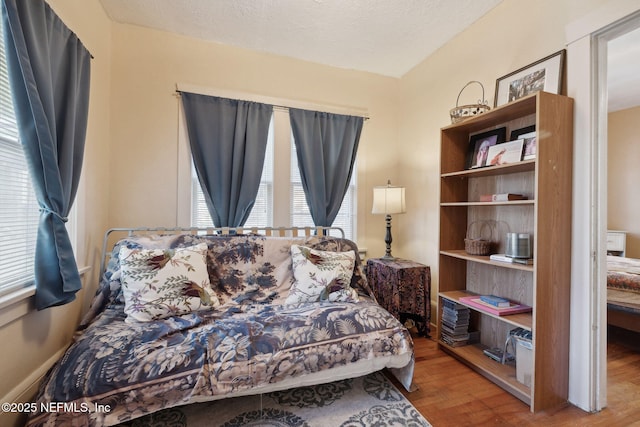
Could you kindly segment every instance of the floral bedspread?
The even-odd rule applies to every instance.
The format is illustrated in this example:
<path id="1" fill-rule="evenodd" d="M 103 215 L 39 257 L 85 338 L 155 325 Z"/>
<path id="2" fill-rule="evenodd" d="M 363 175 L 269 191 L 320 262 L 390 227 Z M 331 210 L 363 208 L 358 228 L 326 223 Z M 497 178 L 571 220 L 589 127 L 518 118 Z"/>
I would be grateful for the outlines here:
<path id="1" fill-rule="evenodd" d="M 302 243 L 318 249 L 344 251 L 356 247 L 351 241 L 327 237 L 283 238 L 256 236 L 199 236 L 182 235 L 129 238 L 116 244 L 92 307 L 80 326 L 72 344 L 61 359 L 49 372 L 43 383 L 27 425 L 114 425 L 165 408 L 194 402 L 214 399 L 233 393 L 328 369 L 347 366 L 360 360 L 409 354 L 405 378 L 399 378 L 408 388 L 413 372 L 413 345 L 408 331 L 372 299 L 359 261 L 354 270 L 352 285 L 361 295 L 359 303 L 325 302 L 290 305 L 283 305 L 291 282 L 289 245 Z M 188 246 L 205 241 L 208 245 L 207 265 L 214 288 L 222 305 L 213 310 L 196 312 L 144 323 L 126 323 L 120 280 L 119 249 L 122 244 L 132 248 L 171 248 Z"/>
<path id="2" fill-rule="evenodd" d="M 607 287 L 610 289 L 622 290 L 640 293 L 640 260 L 631 258 L 613 256 L 609 255 L 607 258 Z"/>

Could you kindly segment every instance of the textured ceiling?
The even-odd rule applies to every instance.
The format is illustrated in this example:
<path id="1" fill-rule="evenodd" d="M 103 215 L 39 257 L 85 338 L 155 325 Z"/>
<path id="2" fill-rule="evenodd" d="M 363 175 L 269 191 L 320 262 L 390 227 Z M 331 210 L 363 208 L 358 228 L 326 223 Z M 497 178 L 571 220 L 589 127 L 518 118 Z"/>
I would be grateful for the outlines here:
<path id="1" fill-rule="evenodd" d="M 100 0 L 106 12 L 113 21 L 162 30 L 197 38 L 343 68 L 370 72 L 399 78 L 448 41 L 501 2 L 503 0 Z"/>

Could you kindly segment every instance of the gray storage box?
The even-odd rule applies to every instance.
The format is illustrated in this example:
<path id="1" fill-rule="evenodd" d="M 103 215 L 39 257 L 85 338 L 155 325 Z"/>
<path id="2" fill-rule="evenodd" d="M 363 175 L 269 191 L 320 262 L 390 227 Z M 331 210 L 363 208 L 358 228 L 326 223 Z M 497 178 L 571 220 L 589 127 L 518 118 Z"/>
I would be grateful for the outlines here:
<path id="1" fill-rule="evenodd" d="M 516 336 L 516 377 L 517 381 L 530 388 L 531 384 L 533 365 L 533 345 L 531 340 L 522 337 Z"/>

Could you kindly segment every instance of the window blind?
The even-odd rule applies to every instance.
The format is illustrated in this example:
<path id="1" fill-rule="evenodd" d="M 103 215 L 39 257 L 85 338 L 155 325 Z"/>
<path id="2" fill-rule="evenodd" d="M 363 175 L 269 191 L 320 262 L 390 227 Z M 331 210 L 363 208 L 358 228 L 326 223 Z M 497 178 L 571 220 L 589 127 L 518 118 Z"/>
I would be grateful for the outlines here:
<path id="1" fill-rule="evenodd" d="M 34 272 L 33 265 L 39 215 L 39 211 L 23 151 L 19 138 L 16 120 L 11 97 L 4 46 L 2 23 L 0 19 L 0 200 L 0 296 L 17 289 L 32 284 Z"/>
<path id="2" fill-rule="evenodd" d="M 262 172 L 260 185 L 255 202 L 249 217 L 244 226 L 247 227 L 264 227 L 273 225 L 273 181 L 274 159 L 274 121 L 272 116 L 270 125 L 265 155 L 265 161 Z M 213 222 L 207 208 L 204 196 L 195 172 L 195 168 L 192 163 L 192 217 L 191 224 L 195 227 L 214 227 Z"/>
<path id="3" fill-rule="evenodd" d="M 290 195 L 291 199 L 291 225 L 298 227 L 314 226 L 313 220 L 308 206 L 302 185 L 298 164 L 295 143 L 292 136 L 291 141 L 291 191 Z M 355 232 L 356 210 L 356 174 L 354 173 L 351 178 L 348 189 L 345 195 L 338 213 L 332 225 L 343 229 L 346 238 L 353 240 Z"/>

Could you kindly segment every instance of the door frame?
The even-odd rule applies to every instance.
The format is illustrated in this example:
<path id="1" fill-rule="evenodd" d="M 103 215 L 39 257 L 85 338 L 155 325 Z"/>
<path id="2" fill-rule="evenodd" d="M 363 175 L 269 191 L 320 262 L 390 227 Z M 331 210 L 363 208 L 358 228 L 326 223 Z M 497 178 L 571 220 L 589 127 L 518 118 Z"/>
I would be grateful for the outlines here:
<path id="1" fill-rule="evenodd" d="M 574 124 L 574 146 L 572 248 L 570 367 L 569 401 L 584 410 L 591 412 L 601 411 L 607 405 L 606 348 L 606 241 L 607 219 L 607 94 L 606 76 L 607 42 L 629 31 L 631 26 L 640 19 L 637 2 L 626 0 L 611 0 L 579 20 L 571 23 L 566 27 L 568 60 L 567 67 L 568 95 L 575 99 Z"/>

